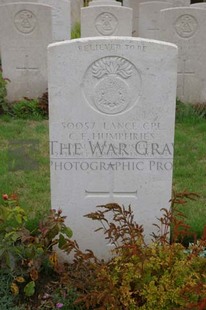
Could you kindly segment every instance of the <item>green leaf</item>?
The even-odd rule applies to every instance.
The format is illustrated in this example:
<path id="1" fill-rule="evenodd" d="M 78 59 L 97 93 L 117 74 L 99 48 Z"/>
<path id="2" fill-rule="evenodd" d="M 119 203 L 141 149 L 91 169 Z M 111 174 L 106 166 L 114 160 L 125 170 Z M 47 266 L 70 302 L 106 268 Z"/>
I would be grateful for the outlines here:
<path id="1" fill-rule="evenodd" d="M 44 252 L 43 248 L 42 247 L 38 247 L 36 250 L 36 252 L 39 256 L 39 254 L 43 254 Z"/>
<path id="2" fill-rule="evenodd" d="M 61 232 L 65 234 L 68 238 L 71 238 L 73 234 L 72 230 L 68 227 L 67 226 L 63 226 L 65 227 L 62 227 Z"/>
<path id="3" fill-rule="evenodd" d="M 58 225 L 54 225 L 48 232 L 46 235 L 47 239 L 50 241 L 58 235 L 59 231 Z"/>
<path id="4" fill-rule="evenodd" d="M 30 281 L 24 288 L 24 292 L 27 297 L 29 297 L 33 295 L 34 295 L 35 291 L 35 283 L 34 281 Z"/>
<path id="5" fill-rule="evenodd" d="M 5 234 L 5 239 L 9 241 L 15 242 L 19 239 L 19 235 L 16 231 L 12 231 L 10 232 Z"/>
<path id="6" fill-rule="evenodd" d="M 4 253 L 5 257 L 6 265 L 13 271 L 15 267 L 15 258 L 11 252 L 9 251 L 5 251 Z"/>
<path id="7" fill-rule="evenodd" d="M 21 214 L 17 214 L 16 216 L 16 220 L 18 224 L 21 224 L 22 222 L 22 215 Z"/>
<path id="8" fill-rule="evenodd" d="M 66 242 L 65 238 L 61 233 L 59 236 L 59 241 L 58 245 L 61 250 L 62 248 L 65 244 Z"/>

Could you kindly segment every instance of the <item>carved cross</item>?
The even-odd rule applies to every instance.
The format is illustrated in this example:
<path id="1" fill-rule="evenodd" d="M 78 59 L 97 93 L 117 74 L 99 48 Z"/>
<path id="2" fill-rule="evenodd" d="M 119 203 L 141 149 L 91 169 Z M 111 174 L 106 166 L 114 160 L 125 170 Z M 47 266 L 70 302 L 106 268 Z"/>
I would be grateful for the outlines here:
<path id="1" fill-rule="evenodd" d="M 186 78 L 189 76 L 195 75 L 195 72 L 192 70 L 186 70 L 186 59 L 184 59 L 183 62 L 183 68 L 180 72 L 179 70 L 178 74 L 181 78 L 182 76 L 182 84 L 181 89 L 182 87 L 182 97 L 186 96 L 185 95 L 185 92 Z"/>
<path id="2" fill-rule="evenodd" d="M 26 79 L 25 84 L 26 82 L 27 94 L 29 94 L 30 89 L 32 85 L 32 83 L 30 81 L 30 74 L 28 73 L 32 72 L 36 72 L 40 69 L 38 67 L 32 66 L 29 65 L 29 55 L 25 55 L 24 62 L 23 66 L 19 66 L 15 68 L 19 71 L 22 71 Z"/>
<path id="3" fill-rule="evenodd" d="M 137 198 L 137 190 L 135 191 L 114 191 L 111 189 L 110 191 L 106 191 L 102 190 L 98 191 L 91 191 L 85 190 L 86 199 L 87 198 L 121 198 Z"/>
<path id="4" fill-rule="evenodd" d="M 28 72 L 31 71 L 36 71 L 40 69 L 37 67 L 35 67 L 29 66 L 29 55 L 25 55 L 25 58 L 24 65 L 20 67 L 16 67 L 17 70 L 20 70 Z"/>

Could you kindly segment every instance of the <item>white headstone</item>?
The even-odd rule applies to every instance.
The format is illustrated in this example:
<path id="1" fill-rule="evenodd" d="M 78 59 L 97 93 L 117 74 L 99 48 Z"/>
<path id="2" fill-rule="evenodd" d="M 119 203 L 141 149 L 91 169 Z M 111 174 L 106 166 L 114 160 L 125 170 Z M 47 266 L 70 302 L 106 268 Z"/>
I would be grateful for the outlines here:
<path id="1" fill-rule="evenodd" d="M 90 3 L 96 3 L 96 5 L 91 5 L 87 7 L 81 9 L 81 37 L 109 36 L 113 35 L 118 36 L 132 36 L 132 9 L 119 6 L 120 4 L 119 2 L 110 0 L 105 0 L 104 5 L 102 0 L 100 5 L 98 0 L 94 0 Z"/>
<path id="2" fill-rule="evenodd" d="M 160 209 L 169 207 L 169 201 L 171 197 L 173 149 L 175 114 L 177 67 L 177 47 L 169 43 L 133 38 L 100 37 L 74 40 L 50 45 L 48 50 L 49 56 L 49 88 L 51 183 L 52 208 L 61 208 L 67 217 L 67 224 L 72 228 L 75 238 L 82 249 L 92 249 L 101 258 L 108 257 L 111 247 L 104 239 L 103 233 L 92 232 L 100 225 L 84 217 L 84 215 L 94 211 L 98 205 L 114 202 L 127 206 L 131 204 L 137 222 L 143 224 L 147 241 L 151 240 L 150 234 L 154 229 L 153 225 L 155 218 L 160 216 Z"/>
<path id="3" fill-rule="evenodd" d="M 53 41 L 56 42 L 70 39 L 71 35 L 71 10 L 70 1 L 68 0 L 38 0 L 39 3 L 43 3 L 52 6 L 53 10 L 52 11 L 52 17 L 53 37 Z"/>
<path id="4" fill-rule="evenodd" d="M 52 7 L 52 24 L 53 42 L 56 42 L 70 39 L 71 35 L 71 13 L 70 0 L 23 0 L 25 1 L 21 1 L 22 2 L 29 3 L 36 3 L 48 5 Z M 20 2 L 20 1 L 18 0 L 0 0 L 0 5 L 2 1 L 2 4 L 15 3 Z"/>
<path id="5" fill-rule="evenodd" d="M 138 37 L 139 35 L 138 31 L 139 21 L 139 4 L 145 2 L 150 2 L 153 0 L 123 0 L 123 5 L 124 7 L 128 7 L 133 9 L 133 35 L 134 37 Z"/>
<path id="6" fill-rule="evenodd" d="M 133 9 L 133 36 L 135 37 L 140 36 L 139 33 L 138 26 L 139 28 L 139 7 L 140 3 L 143 3 L 156 1 L 158 0 L 123 0 L 123 4 L 125 7 L 129 7 Z M 175 7 L 178 6 L 189 6 L 190 4 L 190 0 L 168 0 L 164 1 L 172 4 L 170 5 Z"/>
<path id="7" fill-rule="evenodd" d="M 194 8 L 197 7 L 195 8 L 200 8 L 205 9 L 206 7 L 206 2 L 202 2 L 200 3 L 196 3 L 189 5 Z"/>
<path id="8" fill-rule="evenodd" d="M 170 42 L 177 44 L 179 51 L 178 76 L 178 82 L 177 95 L 180 100 L 186 103 L 206 103 L 206 37 L 205 33 L 206 27 L 206 11 L 198 8 L 189 8 L 175 8 L 163 10 L 161 12 L 161 39 Z"/>
<path id="9" fill-rule="evenodd" d="M 71 24 L 73 27 L 76 23 L 80 23 L 81 15 L 81 9 L 84 5 L 84 1 L 82 0 L 71 0 Z"/>
<path id="10" fill-rule="evenodd" d="M 89 6 L 93 6 L 106 5 L 106 6 L 109 5 L 121 6 L 121 3 L 115 0 L 92 0 L 89 2 Z"/>
<path id="11" fill-rule="evenodd" d="M 51 7 L 43 5 L 27 3 L 14 3 L 0 6 L 0 18 L 1 24 L 0 28 L 1 46 L 1 57 L 3 73 L 3 77 L 11 80 L 7 84 L 7 97 L 9 101 L 14 101 L 24 97 L 35 98 L 42 95 L 47 89 L 47 46 L 52 42 Z"/>
<path id="12" fill-rule="evenodd" d="M 188 6 L 189 8 L 191 0 L 165 0 L 170 3 L 175 7 L 185 7 L 185 6 L 187 7 Z"/>
<path id="13" fill-rule="evenodd" d="M 139 32 L 139 36 L 144 38 L 155 39 L 159 39 L 160 21 L 160 10 L 168 8 L 172 6 L 172 5 L 164 1 L 154 1 L 152 2 L 148 2 L 140 3 L 139 8 L 139 28 L 138 26 Z"/>

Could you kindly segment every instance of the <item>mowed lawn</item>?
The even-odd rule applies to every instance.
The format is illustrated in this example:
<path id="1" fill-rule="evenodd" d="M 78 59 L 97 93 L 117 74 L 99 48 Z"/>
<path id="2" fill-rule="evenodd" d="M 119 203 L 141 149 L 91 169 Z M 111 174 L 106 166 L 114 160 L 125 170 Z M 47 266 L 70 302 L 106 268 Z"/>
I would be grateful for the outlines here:
<path id="1" fill-rule="evenodd" d="M 174 172 L 173 175 L 173 186 L 176 191 L 181 191 L 185 190 L 196 193 L 200 196 L 197 201 L 191 201 L 182 207 L 183 210 L 188 219 L 188 224 L 190 224 L 199 237 L 201 236 L 203 229 L 206 224 L 206 119 L 189 122 L 176 122 L 175 141 Z"/>
<path id="2" fill-rule="evenodd" d="M 0 193 L 15 193 L 19 196 L 20 204 L 34 217 L 41 214 L 50 208 L 50 191 L 49 168 L 49 151 L 48 120 L 36 121 L 7 118 L 0 118 Z M 206 222 L 206 119 L 191 120 L 187 118 L 176 122 L 175 145 L 174 176 L 173 182 L 175 191 L 181 191 L 185 190 L 198 193 L 200 197 L 197 201 L 186 204 L 183 208 L 184 212 L 188 218 L 188 222 L 197 233 L 199 237 Z M 32 167 L 25 171 L 15 169 L 15 162 L 12 166 L 12 156 L 18 156 L 20 152 L 26 162 L 28 156 L 33 160 L 38 162 L 39 167 L 34 171 Z M 34 151 L 32 148 L 28 151 L 28 155 L 23 142 L 28 140 L 40 142 L 34 145 Z M 17 146 L 13 145 L 11 141 L 17 141 Z"/>

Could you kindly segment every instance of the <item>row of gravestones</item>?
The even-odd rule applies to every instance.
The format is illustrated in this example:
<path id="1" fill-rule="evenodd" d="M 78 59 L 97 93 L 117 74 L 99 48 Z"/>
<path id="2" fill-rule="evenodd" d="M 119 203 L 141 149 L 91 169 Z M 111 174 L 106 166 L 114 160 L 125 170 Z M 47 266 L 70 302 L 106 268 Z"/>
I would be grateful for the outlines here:
<path id="1" fill-rule="evenodd" d="M 70 12 L 71 10 L 71 25 L 73 26 L 78 22 L 80 22 L 80 16 L 81 8 L 82 8 L 84 4 L 84 0 L 68 0 L 66 1 L 70 2 L 71 9 L 69 9 Z M 51 6 L 55 9 L 56 7 L 56 14 L 54 11 L 54 15 L 60 13 L 61 11 L 62 6 L 61 1 L 49 0 L 41 0 L 43 1 L 37 0 L 32 0 L 34 1 L 28 0 L 21 1 L 19 0 L 0 0 L 0 5 L 17 2 L 29 2 L 46 4 Z M 68 9 L 65 6 L 66 11 L 65 14 L 68 13 Z"/>
<path id="2" fill-rule="evenodd" d="M 140 26 L 142 26 L 142 18 L 139 22 L 139 19 L 142 15 L 142 4 L 148 4 L 147 8 L 148 12 L 150 10 L 150 6 L 154 5 L 154 7 L 159 5 L 161 9 L 176 7 L 189 7 L 191 3 L 191 0 L 168 0 L 164 1 L 152 0 L 122 0 L 123 6 L 122 8 L 121 3 L 114 0 L 91 0 L 88 7 L 81 9 L 81 17 L 82 33 L 82 37 L 105 35 L 119 35 L 140 36 L 141 38 Z M 156 25 L 153 26 L 155 31 Z M 131 27 L 131 21 L 133 24 Z"/>
<path id="3" fill-rule="evenodd" d="M 1 6 L 1 29 L 0 27 L 2 49 L 1 56 L 2 60 L 3 74 L 10 82 L 7 83 L 8 100 L 12 101 L 27 97 L 32 98 L 40 96 L 47 88 L 46 49 L 49 43 L 63 40 L 70 39 L 70 2 L 66 0 L 35 0 L 38 2 L 52 4 L 52 8 L 47 6 L 37 6 L 28 2 L 23 4 L 15 3 L 5 6 Z M 138 5 L 138 32 L 141 37 L 152 39 L 157 39 L 174 43 L 178 45 L 179 49 L 179 55 L 177 93 L 178 98 L 184 102 L 195 103 L 205 103 L 206 99 L 205 82 L 206 56 L 205 50 L 206 44 L 204 35 L 206 10 L 204 3 L 193 5 L 193 9 L 185 7 L 169 9 L 171 6 L 184 5 L 189 5 L 190 0 L 169 0 L 174 2 L 148 1 L 141 3 L 135 0 L 137 13 L 137 3 Z M 82 37 L 105 35 L 115 35 L 130 36 L 132 32 L 132 9 L 128 8 L 122 7 L 120 3 L 114 0 L 92 0 L 88 8 L 82 8 L 81 20 L 82 26 Z M 194 9 L 194 7 L 199 7 L 199 9 Z M 17 0 L 10 0 L 14 2 Z"/>
<path id="4" fill-rule="evenodd" d="M 35 98 L 42 95 L 48 87 L 47 62 L 47 46 L 51 43 L 70 39 L 71 25 L 80 19 L 78 15 L 80 8 L 83 4 L 83 0 L 49 0 L 25 0 L 21 2 L 18 0 L 0 0 L 0 40 L 1 60 L 3 72 L 3 76 L 8 79 L 7 86 L 7 100 L 12 101 L 21 99 L 22 97 Z"/>
<path id="5" fill-rule="evenodd" d="M 61 208 L 67 217 L 68 225 L 72 228 L 74 235 L 82 249 L 92 249 L 101 259 L 110 256 L 113 245 L 104 241 L 103 234 L 92 233 L 99 226 L 83 216 L 88 213 L 94 211 L 96 206 L 113 202 L 133 206 L 135 221 L 144 225 L 146 240 L 149 241 L 155 219 L 160 216 L 160 208 L 169 208 L 172 183 L 174 129 L 177 74 L 178 48 L 174 44 L 147 39 L 127 37 L 101 37 L 97 38 L 88 38 L 51 44 L 48 49 L 49 107 L 52 209 Z M 52 40 L 52 8 L 44 5 L 18 3 L 1 7 L 1 35 L 9 28 L 2 47 L 2 61 L 3 69 L 7 67 L 15 68 L 16 79 L 15 90 L 17 94 L 22 87 L 26 87 L 28 97 L 35 96 L 36 85 L 33 81 L 39 83 L 39 87 L 46 88 L 44 81 L 46 71 L 42 64 L 42 59 L 46 59 L 46 47 Z M 204 21 L 197 15 L 195 19 L 198 23 L 194 29 L 199 30 Z M 182 71 L 182 76 L 189 75 L 187 71 L 187 60 Z M 182 14 L 191 16 L 193 9 L 188 8 Z M 15 88 L 11 80 L 7 86 Z M 204 15 L 204 10 L 194 10 Z M 165 16 L 166 21 L 170 22 L 169 16 Z M 202 60 L 200 52 L 197 56 Z"/>
<path id="6" fill-rule="evenodd" d="M 177 96 L 182 102 L 197 103 L 201 103 L 206 104 L 206 39 L 205 35 L 206 23 L 206 3 L 193 4 L 189 7 L 172 9 L 168 8 L 167 3 L 158 1 L 160 2 L 149 2 L 140 4 L 139 13 L 140 11 L 139 22 L 139 33 L 141 37 L 152 39 L 157 39 L 174 43 L 178 46 L 179 51 L 178 70 L 177 92 Z"/>
<path id="7" fill-rule="evenodd" d="M 140 10 L 141 3 L 158 4 L 158 2 L 153 0 L 123 0 L 123 6 L 121 6 L 121 3 L 114 0 L 93 0 L 89 2 L 89 6 L 81 9 L 81 24 L 82 28 L 81 37 L 89 37 L 94 36 L 105 35 L 136 36 L 134 37 L 141 36 L 139 29 L 139 22 Z M 190 6 L 190 0 L 165 0 L 162 8 L 186 6 Z"/>
<path id="8" fill-rule="evenodd" d="M 46 49 L 49 43 L 63 40 L 70 39 L 70 5 L 68 0 L 36 0 L 37 2 L 52 3 L 53 10 L 47 6 L 36 6 L 29 3 L 19 4 L 12 4 L 1 7 L 1 38 L 2 50 L 1 54 L 3 71 L 4 76 L 10 81 L 7 85 L 8 100 L 12 101 L 27 97 L 31 98 L 40 96 L 47 88 Z M 179 55 L 177 91 L 178 98 L 184 102 L 195 103 L 205 103 L 206 99 L 206 80 L 205 76 L 206 68 L 206 39 L 204 35 L 206 11 L 204 10 L 206 3 L 192 5 L 193 9 L 185 7 L 169 9 L 173 5 L 189 5 L 189 0 L 173 1 L 173 3 L 157 1 L 149 1 L 139 4 L 136 0 L 136 10 L 138 5 L 138 32 L 141 37 L 152 39 L 157 39 L 174 43 L 178 45 L 179 49 Z M 81 20 L 82 24 L 82 37 L 104 35 L 119 35 L 126 36 L 131 35 L 132 29 L 132 10 L 121 6 L 120 3 L 114 0 L 93 0 L 88 8 L 82 8 Z M 195 10 L 196 7 L 200 8 Z"/>
<path id="9" fill-rule="evenodd" d="M 123 0 L 123 4 L 128 7 L 122 7 L 119 2 L 112 0 L 92 0 L 88 8 L 82 8 L 81 19 L 82 33 L 82 37 L 103 36 L 113 35 L 118 36 L 131 36 L 133 31 L 133 36 L 138 36 L 144 38 L 161 40 L 177 44 L 179 48 L 178 78 L 177 87 L 177 96 L 181 101 L 189 103 L 206 103 L 206 38 L 204 35 L 206 24 L 206 3 L 199 3 L 190 5 L 190 0 L 169 0 L 165 1 L 129 0 Z M 133 10 L 133 25 L 131 24 L 132 18 L 132 14 L 131 7 Z"/>

